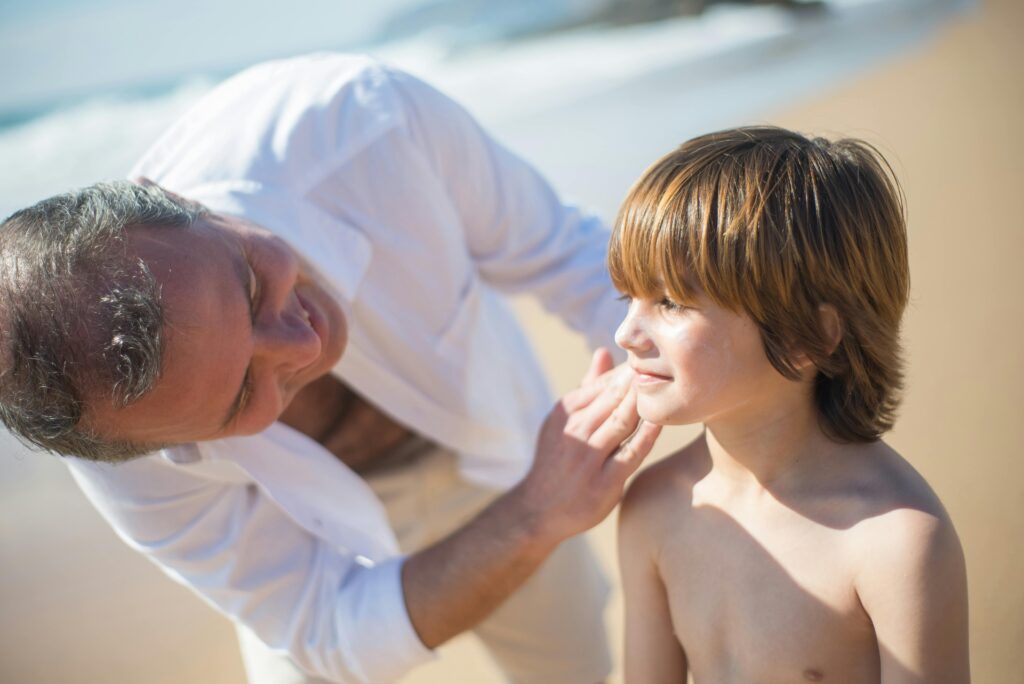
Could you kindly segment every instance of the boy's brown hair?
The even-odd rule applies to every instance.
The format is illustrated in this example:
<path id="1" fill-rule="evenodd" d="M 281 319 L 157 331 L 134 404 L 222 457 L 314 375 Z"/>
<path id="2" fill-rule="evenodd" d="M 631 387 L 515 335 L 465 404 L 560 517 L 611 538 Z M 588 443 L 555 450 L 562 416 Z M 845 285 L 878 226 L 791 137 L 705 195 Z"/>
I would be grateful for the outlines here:
<path id="1" fill-rule="evenodd" d="M 861 140 L 810 138 L 777 127 L 752 127 L 721 131 L 690 140 L 652 165 L 631 189 L 619 213 L 609 249 L 609 267 L 615 287 L 632 296 L 650 298 L 667 295 L 685 305 L 696 301 L 692 281 L 717 305 L 750 315 L 759 328 L 767 358 L 785 378 L 798 379 L 797 354 L 805 354 L 817 367 L 814 396 L 823 429 L 835 441 L 871 442 L 893 426 L 902 380 L 898 330 L 909 292 L 909 268 L 902 192 L 890 166 L 876 149 Z M 820 305 L 834 306 L 843 330 L 834 350 L 822 324 Z"/>

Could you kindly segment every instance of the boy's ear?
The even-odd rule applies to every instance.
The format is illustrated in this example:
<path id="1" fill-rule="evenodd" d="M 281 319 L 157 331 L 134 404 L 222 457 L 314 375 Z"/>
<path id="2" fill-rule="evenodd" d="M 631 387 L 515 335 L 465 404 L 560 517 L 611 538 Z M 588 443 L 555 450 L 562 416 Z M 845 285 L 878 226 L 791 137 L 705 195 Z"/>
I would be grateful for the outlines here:
<path id="1" fill-rule="evenodd" d="M 842 338 L 843 333 L 841 320 L 835 305 L 824 303 L 818 306 L 819 317 L 819 321 L 827 342 L 827 348 L 828 354 L 832 354 L 838 346 Z"/>
<path id="2" fill-rule="evenodd" d="M 822 304 L 818 305 L 819 323 L 821 330 L 825 333 L 826 351 L 828 355 L 832 354 L 838 346 L 842 336 L 842 324 L 836 308 L 830 304 Z M 802 372 L 812 370 L 815 365 L 810 356 L 804 351 L 800 351 L 792 357 L 793 366 Z"/>

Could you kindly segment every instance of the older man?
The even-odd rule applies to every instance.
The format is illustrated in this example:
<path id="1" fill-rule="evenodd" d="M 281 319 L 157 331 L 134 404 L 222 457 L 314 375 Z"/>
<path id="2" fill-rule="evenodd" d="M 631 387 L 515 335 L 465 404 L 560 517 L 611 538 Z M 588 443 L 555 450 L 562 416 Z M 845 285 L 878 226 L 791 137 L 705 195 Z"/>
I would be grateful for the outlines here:
<path id="1" fill-rule="evenodd" d="M 606 517 L 657 435 L 657 427 L 639 424 L 628 376 L 610 374 L 611 357 L 599 351 L 584 383 L 543 420 L 550 402 L 541 372 L 501 293 L 530 292 L 598 346 L 608 341 L 622 312 L 604 270 L 605 231 L 598 222 L 561 203 L 539 174 L 491 140 L 460 107 L 412 77 L 360 56 L 322 55 L 255 66 L 221 85 L 183 117 L 135 166 L 136 183 L 103 184 L 46 200 L 7 219 L 0 232 L 0 418 L 25 441 L 76 458 L 68 462 L 81 487 L 123 538 L 237 622 L 252 682 L 388 682 L 432 657 L 432 648 L 473 627 L 513 682 L 596 682 L 610 670 L 601 617 L 607 585 L 579 533 Z"/>

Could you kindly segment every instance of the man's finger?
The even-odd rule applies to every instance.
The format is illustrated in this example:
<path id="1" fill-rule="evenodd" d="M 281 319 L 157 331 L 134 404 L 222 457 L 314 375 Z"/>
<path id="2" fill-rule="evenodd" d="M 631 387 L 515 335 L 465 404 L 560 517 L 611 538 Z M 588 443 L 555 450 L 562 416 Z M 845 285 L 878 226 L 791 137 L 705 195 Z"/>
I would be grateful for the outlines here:
<path id="1" fill-rule="evenodd" d="M 560 402 L 568 414 L 571 414 L 581 410 L 591 404 L 596 397 L 600 395 L 604 388 L 600 384 L 593 383 L 588 385 L 584 385 L 564 395 Z"/>
<path id="2" fill-rule="evenodd" d="M 606 472 L 623 482 L 636 471 L 649 454 L 662 430 L 662 426 L 643 420 L 634 434 L 606 463 Z"/>
<path id="3" fill-rule="evenodd" d="M 573 414 L 567 423 L 566 432 L 585 442 L 590 442 L 593 435 L 617 408 L 630 390 L 630 385 L 618 383 L 605 386 L 601 383 L 596 383 L 588 388 L 581 388 L 581 390 L 587 389 L 596 390 L 597 394 L 590 403 Z"/>
<path id="4" fill-rule="evenodd" d="M 634 432 L 640 419 L 636 407 L 636 390 L 630 387 L 625 395 L 615 408 L 601 424 L 596 427 L 588 442 L 592 446 L 602 452 L 607 453 L 616 448 Z"/>
<path id="5" fill-rule="evenodd" d="M 586 386 L 594 382 L 602 375 L 613 368 L 613 360 L 609 351 L 603 347 L 598 347 L 592 356 L 590 365 L 582 380 L 581 386 Z"/>

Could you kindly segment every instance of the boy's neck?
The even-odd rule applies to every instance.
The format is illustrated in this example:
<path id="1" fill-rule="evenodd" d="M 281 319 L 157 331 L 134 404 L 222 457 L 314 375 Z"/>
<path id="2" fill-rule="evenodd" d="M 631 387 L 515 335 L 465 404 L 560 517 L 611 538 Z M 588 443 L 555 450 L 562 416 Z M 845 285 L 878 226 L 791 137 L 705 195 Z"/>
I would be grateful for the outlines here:
<path id="1" fill-rule="evenodd" d="M 742 415 L 723 417 L 706 422 L 705 438 L 715 474 L 724 479 L 745 489 L 766 490 L 789 485 L 797 485 L 809 475 L 821 461 L 834 453 L 839 446 L 827 438 L 821 429 L 816 409 L 810 397 L 802 392 L 785 397 L 774 397 L 773 401 L 757 408 L 751 408 Z"/>

